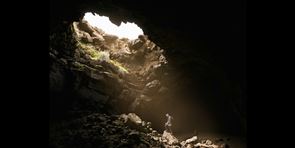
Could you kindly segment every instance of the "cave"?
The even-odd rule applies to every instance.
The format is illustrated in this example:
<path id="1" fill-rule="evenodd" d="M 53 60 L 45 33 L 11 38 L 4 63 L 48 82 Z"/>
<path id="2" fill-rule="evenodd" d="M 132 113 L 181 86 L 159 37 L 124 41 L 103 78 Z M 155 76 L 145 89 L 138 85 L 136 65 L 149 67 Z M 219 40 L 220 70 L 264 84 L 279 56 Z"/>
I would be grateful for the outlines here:
<path id="1" fill-rule="evenodd" d="M 85 148 L 100 147 L 225 147 L 242 148 L 246 147 L 247 120 L 246 111 L 246 87 L 245 0 L 207 1 L 169 1 L 161 3 L 157 1 L 105 0 L 64 1 L 50 0 L 50 45 L 49 52 L 50 62 L 49 66 L 50 98 L 50 130 L 49 143 L 50 147 L 81 147 Z M 94 26 L 86 16 L 94 17 L 94 15 L 107 16 L 114 26 L 131 22 L 137 25 L 143 32 L 134 38 L 120 37 L 106 33 L 106 30 Z M 167 120 L 166 114 L 173 116 L 171 128 L 173 132 L 167 132 L 165 124 Z M 109 31 L 117 30 L 113 28 Z"/>

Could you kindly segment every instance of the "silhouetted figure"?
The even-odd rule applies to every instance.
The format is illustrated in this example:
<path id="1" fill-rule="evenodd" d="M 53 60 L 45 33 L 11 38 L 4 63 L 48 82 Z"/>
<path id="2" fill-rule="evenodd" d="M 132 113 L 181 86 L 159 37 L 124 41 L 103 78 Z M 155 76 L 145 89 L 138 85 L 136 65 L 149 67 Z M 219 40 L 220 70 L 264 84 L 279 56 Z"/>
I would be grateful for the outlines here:
<path id="1" fill-rule="evenodd" d="M 172 135 L 172 129 L 171 128 L 172 124 L 171 120 L 174 118 L 167 113 L 166 115 L 167 119 L 167 122 L 165 124 L 165 130 L 171 133 Z"/>

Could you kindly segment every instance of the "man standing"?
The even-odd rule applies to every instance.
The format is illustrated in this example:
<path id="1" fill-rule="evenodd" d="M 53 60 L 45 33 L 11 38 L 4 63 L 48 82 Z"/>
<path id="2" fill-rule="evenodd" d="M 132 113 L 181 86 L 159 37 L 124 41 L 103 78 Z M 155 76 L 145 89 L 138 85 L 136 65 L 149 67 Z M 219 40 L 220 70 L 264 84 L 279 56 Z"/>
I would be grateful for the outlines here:
<path id="1" fill-rule="evenodd" d="M 171 120 L 174 118 L 167 113 L 166 115 L 167 119 L 167 123 L 166 121 L 165 126 L 166 131 L 170 132 L 172 135 L 172 131 L 171 128 L 172 124 Z"/>

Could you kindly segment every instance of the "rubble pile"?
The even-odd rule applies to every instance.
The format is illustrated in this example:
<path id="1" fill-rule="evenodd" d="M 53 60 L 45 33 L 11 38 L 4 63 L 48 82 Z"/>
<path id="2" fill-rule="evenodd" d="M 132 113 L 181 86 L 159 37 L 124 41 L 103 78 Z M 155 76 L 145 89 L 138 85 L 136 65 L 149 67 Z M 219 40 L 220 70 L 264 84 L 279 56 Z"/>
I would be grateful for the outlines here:
<path id="1" fill-rule="evenodd" d="M 70 121 L 64 122 L 55 126 L 51 126 L 50 139 L 50 147 L 61 148 L 67 147 L 76 148 L 107 147 L 111 148 L 116 147 L 116 148 L 137 147 L 143 148 L 156 147 L 164 147 L 164 145 L 160 142 L 151 137 L 159 133 L 151 129 L 146 125 L 138 124 L 137 120 L 141 119 L 134 114 L 128 114 L 128 122 L 124 119 L 123 115 L 110 115 L 95 113 L 82 118 Z"/>
<path id="2" fill-rule="evenodd" d="M 181 142 L 172 134 L 166 131 L 161 134 L 157 131 L 152 128 L 150 122 L 144 121 L 134 113 L 125 114 L 117 115 L 111 115 L 96 113 L 89 115 L 84 117 L 69 121 L 65 121 L 61 124 L 59 124 L 50 128 L 50 147 L 59 148 L 65 148 L 69 147 L 74 148 L 86 148 L 98 147 L 121 148 L 131 147 L 142 148 L 147 148 L 151 147 L 158 148 L 226 148 L 226 145 L 223 143 L 218 145 L 214 144 L 209 140 L 203 140 L 201 141 L 195 136 Z"/>

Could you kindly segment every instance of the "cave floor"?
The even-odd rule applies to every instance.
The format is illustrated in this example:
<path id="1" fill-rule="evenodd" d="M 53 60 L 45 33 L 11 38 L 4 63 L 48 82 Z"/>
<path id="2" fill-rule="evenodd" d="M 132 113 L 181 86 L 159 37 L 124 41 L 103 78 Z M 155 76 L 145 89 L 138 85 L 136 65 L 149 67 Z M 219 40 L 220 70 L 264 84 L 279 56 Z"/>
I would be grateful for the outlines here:
<path id="1" fill-rule="evenodd" d="M 198 138 L 203 139 L 208 139 L 212 141 L 214 143 L 219 140 L 221 142 L 224 142 L 228 144 L 230 148 L 245 148 L 247 147 L 246 142 L 246 138 L 235 136 L 228 135 L 224 134 L 204 132 L 201 132 L 197 134 Z M 183 134 L 176 134 L 176 136 L 180 141 L 185 140 L 195 135 L 190 133 L 185 133 Z M 224 141 L 221 141 L 218 139 L 222 139 Z"/>

